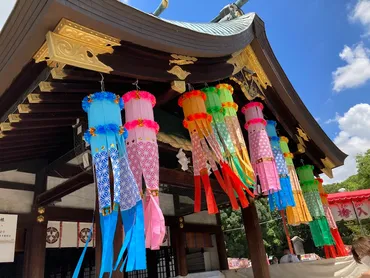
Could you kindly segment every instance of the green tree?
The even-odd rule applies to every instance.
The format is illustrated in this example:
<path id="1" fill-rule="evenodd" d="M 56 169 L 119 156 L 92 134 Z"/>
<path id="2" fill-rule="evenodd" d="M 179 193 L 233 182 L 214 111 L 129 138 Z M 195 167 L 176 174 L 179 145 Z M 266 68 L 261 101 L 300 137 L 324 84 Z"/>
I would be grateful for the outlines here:
<path id="1" fill-rule="evenodd" d="M 273 213 L 269 210 L 267 198 L 261 198 L 255 201 L 265 246 L 267 254 L 281 257 L 283 250 L 287 247 L 287 243 L 282 221 L 279 213 L 275 211 Z M 243 225 L 241 211 L 233 211 L 230 207 L 221 212 L 221 220 L 224 228 L 227 248 L 229 257 L 249 257 L 248 248 Z M 358 155 L 356 158 L 358 174 L 351 176 L 343 182 L 325 185 L 325 189 L 327 193 L 336 193 L 339 189 L 344 188 L 348 191 L 352 191 L 370 188 L 370 149 L 362 155 Z M 338 228 L 345 244 L 351 244 L 355 238 L 359 236 L 363 233 L 370 236 L 370 220 L 365 220 L 361 222 L 362 224 L 362 231 L 357 221 L 337 222 Z M 312 238 L 310 230 L 308 225 L 300 225 L 295 227 L 289 226 L 290 237 L 298 236 L 304 240 L 304 245 L 306 253 L 314 252 L 322 255 L 324 251 L 320 248 L 315 248 Z"/>

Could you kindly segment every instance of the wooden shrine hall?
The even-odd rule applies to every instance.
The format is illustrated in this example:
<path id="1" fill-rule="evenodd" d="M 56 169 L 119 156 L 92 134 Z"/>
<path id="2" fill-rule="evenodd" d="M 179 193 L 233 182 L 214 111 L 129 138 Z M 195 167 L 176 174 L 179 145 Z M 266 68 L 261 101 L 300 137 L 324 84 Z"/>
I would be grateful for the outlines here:
<path id="1" fill-rule="evenodd" d="M 302 160 L 315 166 L 315 174 L 324 173 L 331 178 L 333 168 L 343 165 L 346 155 L 339 150 L 323 131 L 302 102 L 277 60 L 268 41 L 263 21 L 254 13 L 244 14 L 236 1 L 233 14 L 220 15 L 211 23 L 189 23 L 166 20 L 143 12 L 115 0 L 44 0 L 34 1 L 18 0 L 0 35 L 0 213 L 18 215 L 15 263 L 0 265 L 1 277 L 71 277 L 82 249 L 80 225 L 89 227 L 93 220 L 95 204 L 95 190 L 90 152 L 82 138 L 87 125 L 86 113 L 81 109 L 81 101 L 86 95 L 103 89 L 121 95 L 135 88 L 135 81 L 140 88 L 155 95 L 157 102 L 153 115 L 161 127 L 157 137 L 159 147 L 161 208 L 165 216 L 168 241 L 157 251 L 147 251 L 148 270 L 129 273 L 114 272 L 112 277 L 168 277 L 185 276 L 189 273 L 228 269 L 227 254 L 219 215 L 207 215 L 205 199 L 201 203 L 202 212 L 194 214 L 194 181 L 192 172 L 181 170 L 176 156 L 181 148 L 190 158 L 192 148 L 188 131 L 182 127 L 183 113 L 177 102 L 179 97 L 191 87 L 199 89 L 225 82 L 234 87 L 234 101 L 241 107 L 249 101 L 256 100 L 264 102 L 266 116 L 277 121 L 280 134 L 289 138 L 289 146 L 297 164 Z M 245 230 L 255 277 L 264 278 L 270 277 L 256 208 L 251 198 L 249 207 L 242 210 Z M 81 277 L 98 277 L 101 249 L 99 217 L 95 217 L 94 239 L 86 256 Z M 211 178 L 211 183 L 219 209 L 228 206 L 228 198 L 215 179 Z M 114 246 L 116 255 L 122 244 L 122 233 L 117 229 Z M 68 237 L 77 238 L 71 242 L 67 242 Z M 244 122 L 239 111 L 240 122 Z"/>

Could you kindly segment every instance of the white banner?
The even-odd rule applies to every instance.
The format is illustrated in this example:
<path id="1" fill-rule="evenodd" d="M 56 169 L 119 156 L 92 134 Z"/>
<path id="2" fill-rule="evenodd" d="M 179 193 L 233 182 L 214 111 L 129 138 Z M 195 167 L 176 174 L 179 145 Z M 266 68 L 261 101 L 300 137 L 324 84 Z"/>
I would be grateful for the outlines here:
<path id="1" fill-rule="evenodd" d="M 14 262 L 15 246 L 16 239 L 17 221 L 17 215 L 4 214 L 0 214 L 0 263 L 10 262 Z"/>
<path id="2" fill-rule="evenodd" d="M 59 248 L 84 247 L 89 235 L 90 231 L 92 227 L 91 223 L 77 222 L 69 222 L 53 221 L 49 221 L 48 224 L 46 240 L 46 248 Z M 93 233 L 88 244 L 89 247 L 94 247 L 95 239 Z"/>
<path id="3" fill-rule="evenodd" d="M 370 202 L 366 200 L 364 201 L 355 202 L 340 203 L 330 204 L 330 208 L 332 213 L 335 220 L 335 221 L 339 221 L 343 220 L 345 221 L 356 220 L 356 212 L 358 217 L 361 220 L 370 218 Z"/>
<path id="4" fill-rule="evenodd" d="M 357 264 L 352 257 L 341 257 L 334 259 L 325 259 L 316 261 L 302 262 L 298 263 L 276 264 L 269 266 L 270 277 L 273 278 L 282 278 L 280 277 L 289 278 L 329 278 L 359 278 L 361 274 L 369 270 L 369 268 L 363 264 Z M 223 271 L 226 278 L 253 278 L 253 269 L 251 268 Z"/>

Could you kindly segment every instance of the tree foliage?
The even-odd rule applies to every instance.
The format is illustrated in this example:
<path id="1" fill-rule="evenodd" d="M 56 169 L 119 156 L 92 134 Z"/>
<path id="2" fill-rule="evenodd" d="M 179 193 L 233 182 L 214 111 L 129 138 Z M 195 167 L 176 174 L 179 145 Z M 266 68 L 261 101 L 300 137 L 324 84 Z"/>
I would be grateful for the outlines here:
<path id="1" fill-rule="evenodd" d="M 265 246 L 267 254 L 279 257 L 282 255 L 283 250 L 287 247 L 287 243 L 282 221 L 279 212 L 270 212 L 266 198 L 255 200 Z M 248 248 L 240 210 L 234 211 L 230 208 L 221 211 L 221 219 L 225 234 L 227 248 L 229 257 L 245 258 L 249 257 Z M 370 188 L 370 149 L 364 154 L 356 157 L 358 173 L 350 177 L 346 180 L 342 182 L 325 185 L 325 189 L 327 193 L 336 193 L 339 189 L 344 188 L 348 191 L 352 191 Z M 345 244 L 351 244 L 354 239 L 362 234 L 370 235 L 370 220 L 366 221 L 362 221 L 362 231 L 357 221 L 337 222 L 338 228 Z M 302 225 L 294 227 L 289 226 L 290 237 L 298 236 L 304 240 L 304 246 L 306 253 L 314 252 L 322 255 L 322 249 L 315 248 L 312 239 L 311 233 L 308 225 Z"/>

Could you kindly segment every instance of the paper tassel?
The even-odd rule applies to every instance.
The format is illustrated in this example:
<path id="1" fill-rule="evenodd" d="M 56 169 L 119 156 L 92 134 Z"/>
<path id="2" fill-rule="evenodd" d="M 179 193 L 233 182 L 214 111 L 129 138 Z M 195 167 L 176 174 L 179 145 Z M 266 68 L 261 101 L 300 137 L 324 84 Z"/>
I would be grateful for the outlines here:
<path id="1" fill-rule="evenodd" d="M 127 130 L 122 126 L 121 113 L 123 106 L 123 102 L 118 95 L 108 92 L 100 92 L 85 97 L 82 103 L 83 109 L 88 115 L 88 124 L 89 128 L 84 137 L 87 143 L 91 144 L 91 149 L 95 171 L 98 195 L 100 217 L 102 238 L 102 257 L 101 268 L 99 277 L 103 277 L 104 273 L 112 273 L 113 269 L 113 242 L 116 228 L 119 209 L 121 209 L 121 214 L 125 214 L 127 210 L 135 209 L 138 210 L 137 205 L 140 201 L 140 197 L 136 182 L 132 179 L 126 178 L 125 177 L 133 176 L 128 164 L 124 141 L 127 136 Z M 136 251 L 127 253 L 129 260 L 138 260 Z M 140 223 L 140 218 L 133 216 L 130 219 L 132 225 L 136 227 L 136 223 Z M 110 189 L 110 172 L 113 171 L 113 193 Z M 127 237 L 125 241 L 127 245 L 130 245 L 131 239 Z M 146 268 L 145 259 L 142 267 Z M 109 161 L 111 162 L 112 168 L 109 167 Z M 131 198 L 124 198 L 127 194 Z M 140 250 L 140 243 L 136 246 Z M 113 203 L 110 199 L 113 194 Z M 123 223 L 128 220 L 124 218 Z"/>
<path id="2" fill-rule="evenodd" d="M 190 162 L 188 158 L 187 158 L 185 153 L 183 152 L 183 148 L 182 150 L 181 148 L 176 156 L 178 159 L 179 164 L 181 165 L 181 169 L 184 171 L 187 171 L 188 169 L 188 165 Z"/>
<path id="3" fill-rule="evenodd" d="M 267 122 L 263 118 L 263 112 L 262 114 L 263 107 L 262 103 L 256 102 L 251 102 L 243 107 L 242 112 L 245 116 L 246 123 L 245 127 L 248 131 L 249 142 L 251 161 L 254 170 L 259 179 L 262 193 L 266 194 L 272 194 L 280 190 L 280 183 L 275 161 L 265 127 Z"/>
<path id="4" fill-rule="evenodd" d="M 301 185 L 303 191 L 303 195 L 306 201 L 308 208 L 313 219 L 313 221 L 309 223 L 311 231 L 312 236 L 316 247 L 321 247 L 327 245 L 329 246 L 334 244 L 334 241 L 330 231 L 330 228 L 327 220 L 325 214 L 318 189 L 318 181 L 314 177 L 313 171 L 314 167 L 311 165 L 305 165 L 297 168 L 297 172 Z"/>
<path id="5" fill-rule="evenodd" d="M 266 131 L 269 137 L 272 150 L 275 160 L 280 181 L 281 190 L 278 191 L 270 195 L 269 198 L 270 209 L 273 210 L 275 209 L 282 210 L 289 206 L 294 208 L 295 204 L 292 188 L 290 181 L 288 170 L 285 159 L 280 147 L 280 140 L 277 136 L 276 127 L 276 121 L 267 121 Z"/>
<path id="6" fill-rule="evenodd" d="M 293 191 L 294 200 L 296 205 L 295 207 L 287 207 L 286 211 L 288 224 L 293 225 L 308 224 L 312 219 L 305 200 L 303 196 L 300 184 L 297 175 L 292 159 L 294 155 L 290 151 L 288 144 L 289 140 L 285 137 L 280 137 L 280 147 L 282 151 L 285 158 L 286 164 L 288 169 L 288 173 L 290 181 Z"/>
<path id="7" fill-rule="evenodd" d="M 217 213 L 218 209 L 213 194 L 208 175 L 207 163 L 209 163 L 218 181 L 223 189 L 229 197 L 233 208 L 236 209 L 238 206 L 234 192 L 235 189 L 241 203 L 242 207 L 247 207 L 249 203 L 243 191 L 243 184 L 224 159 L 220 145 L 220 138 L 217 139 L 211 124 L 212 120 L 212 116 L 207 113 L 205 105 L 206 95 L 203 91 L 193 90 L 182 95 L 179 99 L 178 105 L 183 108 L 185 119 L 183 123 L 185 128 L 189 129 L 192 145 L 192 156 L 195 184 L 195 195 L 194 208 L 195 212 L 200 212 L 201 196 L 201 184 L 203 183 L 205 189 L 208 212 L 211 214 Z M 217 164 L 221 167 L 223 178 L 220 173 Z M 246 190 L 252 195 L 253 195 L 247 188 Z"/>
<path id="8" fill-rule="evenodd" d="M 159 205 L 159 158 L 157 141 L 156 136 L 159 130 L 158 124 L 154 121 L 153 108 L 156 102 L 155 97 L 148 92 L 135 90 L 127 93 L 122 97 L 125 103 L 125 118 L 126 122 L 125 127 L 130 131 L 127 139 L 126 144 L 130 166 L 142 195 L 142 177 L 144 177 L 146 187 L 144 201 L 145 237 L 146 247 L 155 250 L 159 249 L 165 235 L 165 224 L 164 217 Z"/>

